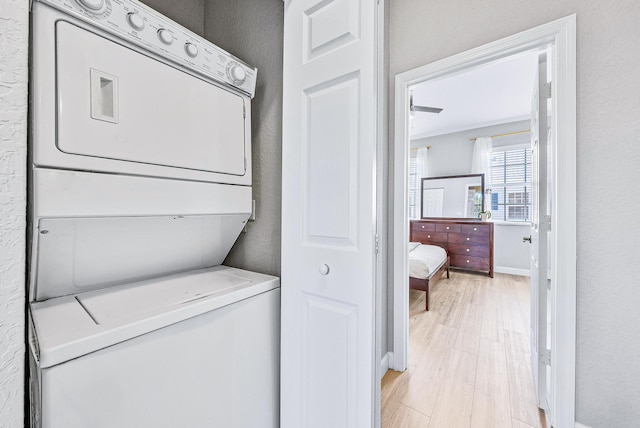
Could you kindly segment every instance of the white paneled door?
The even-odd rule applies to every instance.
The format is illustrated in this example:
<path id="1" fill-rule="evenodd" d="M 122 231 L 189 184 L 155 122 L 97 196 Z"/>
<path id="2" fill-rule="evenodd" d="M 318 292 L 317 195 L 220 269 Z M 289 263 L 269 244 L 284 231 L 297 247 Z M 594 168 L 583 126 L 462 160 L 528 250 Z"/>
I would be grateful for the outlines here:
<path id="1" fill-rule="evenodd" d="M 369 427 L 373 425 L 377 365 L 374 357 L 375 335 L 376 135 L 376 0 L 287 0 L 285 4 L 283 126 L 282 246 L 281 427 L 286 428 L 346 428 Z"/>

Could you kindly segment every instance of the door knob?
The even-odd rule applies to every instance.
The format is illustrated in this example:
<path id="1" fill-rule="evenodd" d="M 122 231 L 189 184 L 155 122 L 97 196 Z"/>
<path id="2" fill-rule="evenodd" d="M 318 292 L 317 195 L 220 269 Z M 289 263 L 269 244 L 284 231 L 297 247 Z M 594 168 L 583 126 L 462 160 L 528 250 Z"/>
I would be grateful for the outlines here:
<path id="1" fill-rule="evenodd" d="M 330 267 L 326 264 L 321 264 L 319 268 L 319 273 L 322 275 L 328 275 L 328 274 L 330 271 Z"/>
<path id="2" fill-rule="evenodd" d="M 532 237 L 530 236 L 528 237 L 523 237 L 523 242 L 527 242 L 532 243 Z"/>

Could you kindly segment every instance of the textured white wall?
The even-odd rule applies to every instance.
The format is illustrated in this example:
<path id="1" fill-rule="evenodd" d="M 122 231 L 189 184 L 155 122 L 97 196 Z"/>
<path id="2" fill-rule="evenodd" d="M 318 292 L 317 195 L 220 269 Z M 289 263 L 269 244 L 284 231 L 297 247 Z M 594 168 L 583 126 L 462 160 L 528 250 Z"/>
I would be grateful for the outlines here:
<path id="1" fill-rule="evenodd" d="M 639 247 L 637 235 L 640 201 L 637 197 L 637 185 L 640 181 L 640 119 L 640 50 L 637 45 L 640 38 L 640 3 L 636 0 L 619 0 L 615 2 L 567 0 L 561 2 L 554 0 L 446 0 L 396 0 L 391 3 L 390 45 L 391 79 L 397 74 L 573 13 L 577 13 L 577 94 L 578 98 L 577 185 L 578 282 L 577 287 L 577 420 L 593 427 L 636 427 L 640 418 L 640 337 L 637 327 L 640 323 Z"/>
<path id="2" fill-rule="evenodd" d="M 0 427 L 23 427 L 25 341 L 24 324 L 25 284 L 26 152 L 27 116 L 28 4 L 27 0 L 0 0 L 0 214 L 0 327 Z"/>
<path id="3" fill-rule="evenodd" d="M 258 68 L 258 79 L 255 97 L 252 101 L 252 129 L 253 197 L 256 201 L 256 221 L 247 223 L 246 233 L 242 233 L 225 261 L 227 265 L 279 276 L 280 272 L 281 236 L 281 162 L 282 116 L 282 64 L 284 5 L 281 0 L 205 0 L 205 36 L 219 46 Z"/>

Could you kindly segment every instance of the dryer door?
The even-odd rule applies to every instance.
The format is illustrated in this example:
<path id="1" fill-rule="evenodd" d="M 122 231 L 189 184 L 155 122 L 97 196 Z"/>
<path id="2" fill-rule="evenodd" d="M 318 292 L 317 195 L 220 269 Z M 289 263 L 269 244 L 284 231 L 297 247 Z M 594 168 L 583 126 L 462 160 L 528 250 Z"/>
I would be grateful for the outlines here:
<path id="1" fill-rule="evenodd" d="M 158 167 L 164 172 L 159 175 L 174 176 L 170 169 L 189 171 L 239 176 L 245 175 L 247 166 L 245 158 L 250 136 L 246 135 L 245 112 L 245 98 L 122 45 L 67 22 L 58 21 L 56 31 L 57 128 L 56 149 L 71 156 L 75 168 L 158 176 Z"/>

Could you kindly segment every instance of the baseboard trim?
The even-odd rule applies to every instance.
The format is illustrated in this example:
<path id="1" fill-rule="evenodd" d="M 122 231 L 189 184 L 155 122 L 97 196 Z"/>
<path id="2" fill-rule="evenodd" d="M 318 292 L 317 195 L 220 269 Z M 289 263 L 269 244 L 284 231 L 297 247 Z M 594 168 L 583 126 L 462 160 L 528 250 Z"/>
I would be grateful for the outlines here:
<path id="1" fill-rule="evenodd" d="M 582 424 L 578 422 L 575 422 L 575 428 L 591 428 L 590 426 Z"/>
<path id="2" fill-rule="evenodd" d="M 388 351 L 383 357 L 380 364 L 380 378 L 382 378 L 387 371 L 392 367 L 393 367 L 392 362 L 393 364 L 393 352 L 389 351 Z"/>
<path id="3" fill-rule="evenodd" d="M 497 266 L 493 269 L 495 273 L 501 273 L 514 275 L 530 277 L 530 270 L 528 269 L 521 269 L 506 267 L 501 267 Z"/>

